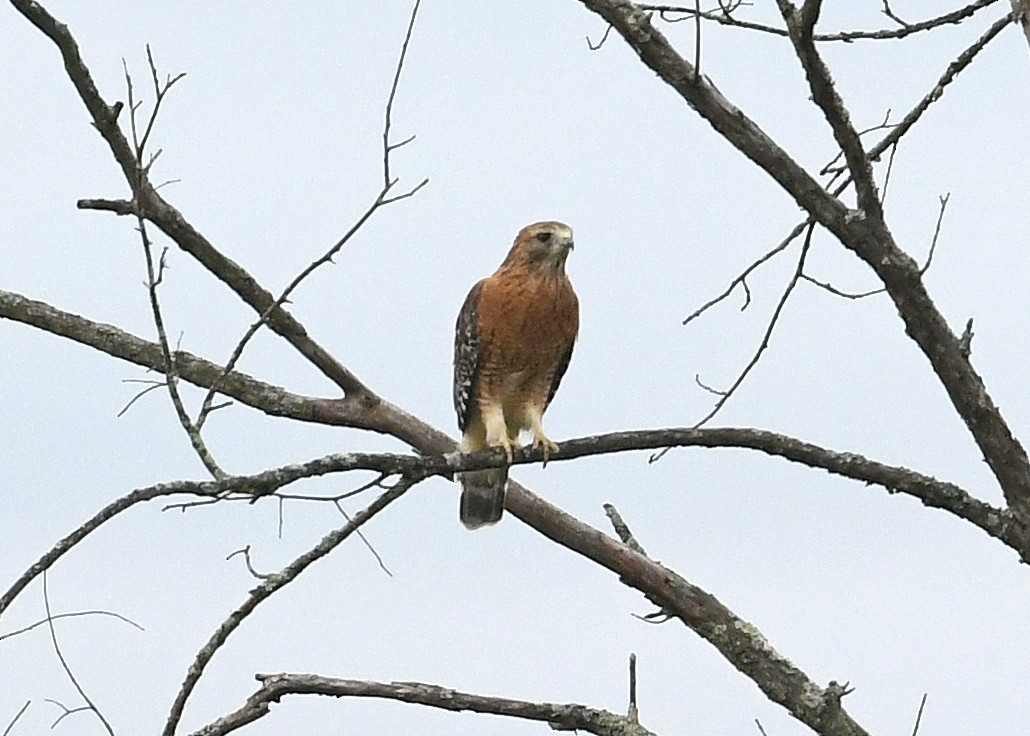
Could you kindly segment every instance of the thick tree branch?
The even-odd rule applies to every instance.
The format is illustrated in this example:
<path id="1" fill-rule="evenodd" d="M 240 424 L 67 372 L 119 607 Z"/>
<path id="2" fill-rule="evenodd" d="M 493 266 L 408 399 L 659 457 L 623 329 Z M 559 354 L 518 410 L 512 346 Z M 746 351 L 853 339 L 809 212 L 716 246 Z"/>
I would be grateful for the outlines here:
<path id="1" fill-rule="evenodd" d="M 900 467 L 883 464 L 852 453 L 840 453 L 776 433 L 755 428 L 729 428 L 636 430 L 565 440 L 549 463 L 617 452 L 652 450 L 667 447 L 746 448 L 777 457 L 917 498 L 926 506 L 941 509 L 971 523 L 1016 551 L 1024 561 L 1030 562 L 1030 532 L 1005 511 L 977 499 L 958 486 Z M 167 482 L 136 490 L 112 503 L 50 550 L 30 568 L 0 598 L 0 615 L 31 581 L 54 564 L 66 552 L 110 519 L 138 503 L 165 496 L 187 494 L 211 498 L 242 496 L 254 499 L 269 495 L 286 486 L 304 479 L 359 470 L 374 471 L 381 475 L 417 478 L 433 476 L 451 477 L 455 472 L 493 467 L 504 461 L 499 450 L 488 450 L 471 454 L 456 452 L 454 441 L 424 424 L 423 433 L 443 436 L 448 444 L 444 452 L 422 455 L 387 453 L 338 453 L 245 476 L 234 476 L 220 480 Z M 508 492 L 508 501 L 524 508 L 550 510 L 539 518 L 528 516 L 522 520 L 539 530 L 548 526 L 548 514 L 562 513 L 549 505 L 540 506 L 531 492 L 513 483 Z M 540 450 L 522 450 L 515 455 L 515 465 L 542 461 Z M 423 424 L 412 416 L 412 423 Z"/>
<path id="2" fill-rule="evenodd" d="M 790 714 L 823 736 L 866 736 L 867 732 L 844 711 L 840 702 L 844 692 L 833 681 L 824 689 L 817 685 L 791 661 L 779 654 L 753 625 L 737 616 L 711 594 L 693 585 L 677 573 L 552 506 L 524 489 L 514 481 L 510 481 L 506 507 L 512 514 L 528 523 L 547 537 L 616 573 L 623 583 L 638 590 L 662 610 L 679 619 L 689 628 L 710 643 L 736 668 L 752 680 L 768 698 L 786 708 Z"/>
<path id="3" fill-rule="evenodd" d="M 823 189 L 815 180 L 738 108 L 731 104 L 706 78 L 698 77 L 693 67 L 676 51 L 640 8 L 628 0 L 579 0 L 613 26 L 639 55 L 642 61 L 744 155 L 768 173 L 803 208 L 873 269 L 885 286 L 904 323 L 907 333 L 926 355 L 955 408 L 972 435 L 997 480 L 1010 507 L 1025 522 L 1030 521 L 1030 463 L 1025 450 L 1015 438 L 963 351 L 960 343 L 924 287 L 917 262 L 898 247 L 883 221 L 849 209 L 837 198 Z"/>
<path id="4" fill-rule="evenodd" d="M 942 508 L 976 525 L 1026 556 L 1030 551 L 1016 525 L 996 508 L 977 500 L 958 487 L 903 468 L 881 464 L 851 453 L 839 453 L 763 430 L 720 428 L 694 431 L 673 429 L 609 434 L 563 443 L 558 460 L 616 451 L 642 450 L 673 446 L 746 447 L 916 497 L 928 506 Z M 223 392 L 242 403 L 270 415 L 335 426 L 349 426 L 387 433 L 403 440 L 426 455 L 440 455 L 454 450 L 454 439 L 381 399 L 376 412 L 356 411 L 347 399 L 328 399 L 298 395 L 235 371 L 222 378 L 222 366 L 179 350 L 174 357 L 181 378 L 203 388 L 219 381 Z M 97 323 L 16 294 L 0 291 L 0 318 L 12 319 L 82 343 L 120 359 L 160 372 L 165 368 L 159 346 L 108 325 Z M 427 463 L 425 470 L 446 474 L 469 467 L 455 465 L 432 467 Z M 413 466 L 370 466 L 364 469 L 399 472 Z M 536 457 L 533 452 L 519 458 Z M 353 465 L 337 469 L 358 469 Z"/>
<path id="5" fill-rule="evenodd" d="M 178 350 L 174 353 L 175 364 L 181 379 L 203 388 L 217 385 L 219 392 L 269 415 L 336 426 L 346 426 L 392 434 L 414 446 L 423 446 L 431 439 L 404 431 L 408 415 L 397 407 L 379 405 L 379 398 L 371 409 L 361 397 L 349 396 L 339 399 L 318 398 L 299 395 L 256 379 L 244 373 L 234 371 L 223 377 L 223 366 L 196 356 L 186 351 Z M 161 373 L 165 368 L 160 346 L 108 324 L 98 323 L 15 293 L 0 290 L 0 318 L 19 322 L 69 339 L 130 363 Z M 450 438 L 438 432 L 434 439 L 437 453 L 450 449 Z"/>
<path id="6" fill-rule="evenodd" d="M 871 165 L 857 131 L 852 124 L 847 110 L 834 85 L 830 72 L 817 51 L 813 39 L 813 33 L 821 8 L 820 0 L 806 0 L 801 10 L 797 10 L 789 0 L 777 0 L 781 12 L 787 24 L 793 45 L 807 77 L 813 99 L 822 111 L 844 156 L 852 179 L 855 183 L 859 208 L 868 216 L 878 219 L 882 217 L 881 205 Z"/>
<path id="7" fill-rule="evenodd" d="M 271 703 L 278 703 L 285 695 L 312 694 L 336 697 L 366 697 L 387 699 L 455 711 L 467 711 L 547 722 L 556 731 L 582 731 L 600 736 L 654 736 L 651 732 L 626 716 L 577 704 L 538 703 L 466 693 L 434 685 L 414 682 L 399 682 L 387 683 L 335 678 L 309 674 L 275 674 L 260 674 L 255 677 L 263 684 L 241 708 L 196 731 L 192 736 L 224 736 L 268 714 Z"/>

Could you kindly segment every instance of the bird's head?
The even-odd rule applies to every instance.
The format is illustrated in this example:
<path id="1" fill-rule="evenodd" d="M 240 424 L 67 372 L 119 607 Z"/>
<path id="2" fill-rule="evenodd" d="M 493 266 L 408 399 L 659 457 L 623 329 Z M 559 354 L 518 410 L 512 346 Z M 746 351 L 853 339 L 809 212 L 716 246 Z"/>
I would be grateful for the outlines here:
<path id="1" fill-rule="evenodd" d="M 544 221 L 527 226 L 520 231 L 502 267 L 516 263 L 552 269 L 557 272 L 562 272 L 567 258 L 574 245 L 572 229 L 564 223 L 553 221 Z"/>

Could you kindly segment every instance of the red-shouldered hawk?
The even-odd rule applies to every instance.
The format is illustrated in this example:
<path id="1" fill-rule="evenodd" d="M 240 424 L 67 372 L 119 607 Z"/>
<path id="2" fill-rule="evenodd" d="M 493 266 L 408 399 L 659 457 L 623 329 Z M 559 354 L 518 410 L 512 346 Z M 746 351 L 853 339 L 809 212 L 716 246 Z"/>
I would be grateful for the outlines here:
<path id="1" fill-rule="evenodd" d="M 573 246 L 573 231 L 564 223 L 549 221 L 523 227 L 502 264 L 493 275 L 478 282 L 468 294 L 457 318 L 454 353 L 453 397 L 465 452 L 502 446 L 510 462 L 522 430 L 532 430 L 534 446 L 542 448 L 545 460 L 559 448 L 544 432 L 541 420 L 569 365 L 579 326 L 579 302 L 565 271 L 565 262 Z M 497 522 L 502 517 L 507 467 L 461 473 L 458 478 L 462 485 L 460 520 L 470 529 Z"/>

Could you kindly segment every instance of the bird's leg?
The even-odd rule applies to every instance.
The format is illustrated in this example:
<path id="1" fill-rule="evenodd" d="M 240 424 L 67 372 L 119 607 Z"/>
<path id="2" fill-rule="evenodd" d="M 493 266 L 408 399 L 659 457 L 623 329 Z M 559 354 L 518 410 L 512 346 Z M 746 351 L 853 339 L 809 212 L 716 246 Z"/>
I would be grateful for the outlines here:
<path id="1" fill-rule="evenodd" d="M 542 412 L 534 410 L 529 412 L 529 417 L 531 424 L 531 429 L 533 436 L 533 447 L 541 449 L 543 457 L 543 462 L 542 466 L 545 467 L 550 456 L 559 452 L 559 445 L 547 437 L 543 429 L 542 422 Z"/>
<path id="2" fill-rule="evenodd" d="M 517 442 L 513 443 L 508 435 L 502 407 L 498 404 L 481 407 L 481 415 L 485 428 L 485 442 L 488 447 L 502 447 L 505 452 L 507 463 L 512 464 L 514 450 L 518 448 Z"/>

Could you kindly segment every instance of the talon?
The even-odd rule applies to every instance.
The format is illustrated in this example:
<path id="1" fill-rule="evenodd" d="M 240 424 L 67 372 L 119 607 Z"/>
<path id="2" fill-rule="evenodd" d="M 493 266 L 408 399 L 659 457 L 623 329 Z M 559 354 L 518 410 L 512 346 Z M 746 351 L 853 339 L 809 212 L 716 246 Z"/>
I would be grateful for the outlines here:
<path id="1" fill-rule="evenodd" d="M 541 433 L 534 438 L 533 447 L 541 449 L 543 460 L 542 467 L 545 467 L 551 455 L 556 455 L 559 451 L 560 446 Z"/>
<path id="2" fill-rule="evenodd" d="M 518 443 L 511 441 L 509 438 L 505 437 L 501 440 L 500 445 L 504 450 L 508 465 L 513 464 L 513 456 L 514 450 L 519 449 Z"/>

